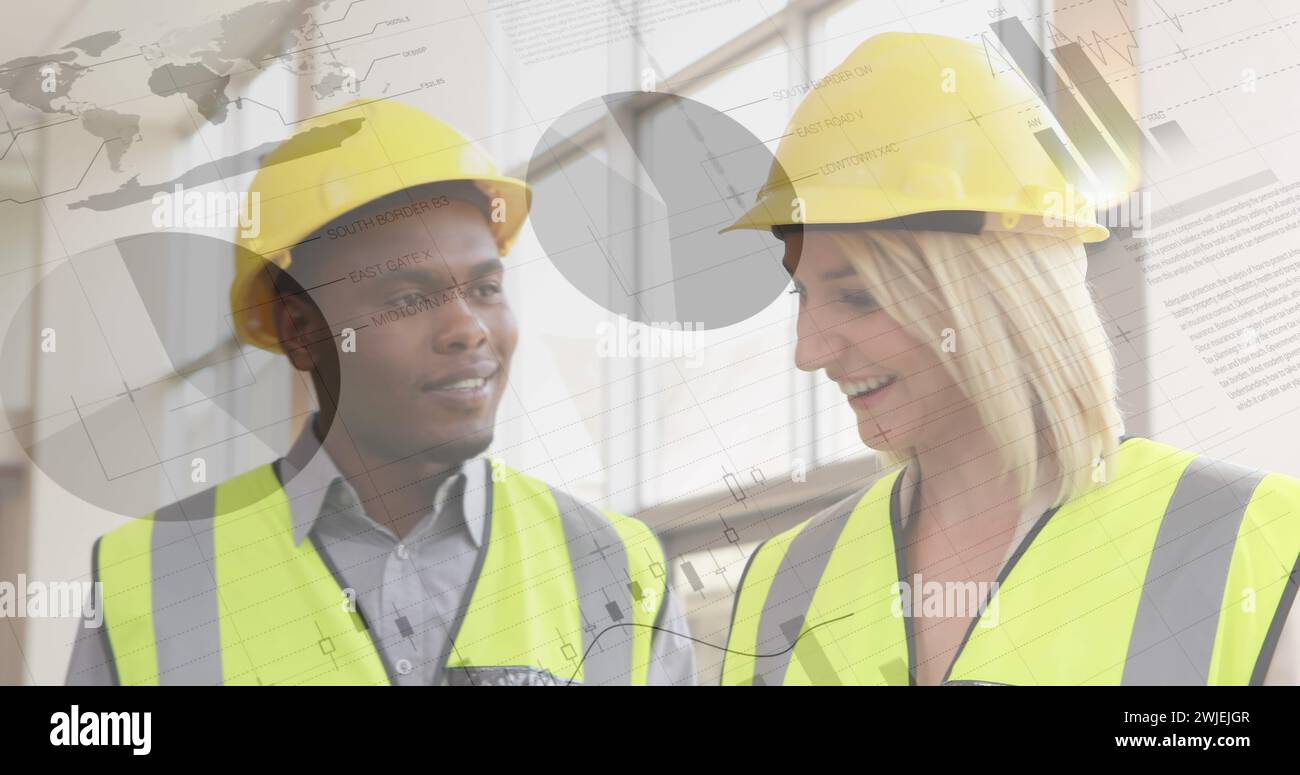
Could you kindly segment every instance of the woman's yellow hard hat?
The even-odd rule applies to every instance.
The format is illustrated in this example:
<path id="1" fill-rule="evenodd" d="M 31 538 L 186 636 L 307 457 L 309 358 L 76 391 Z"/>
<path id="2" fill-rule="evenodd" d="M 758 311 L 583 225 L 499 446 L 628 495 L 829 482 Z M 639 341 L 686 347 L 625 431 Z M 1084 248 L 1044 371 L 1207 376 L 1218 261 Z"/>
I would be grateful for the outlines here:
<path id="1" fill-rule="evenodd" d="M 908 217 L 924 214 L 985 214 L 983 229 L 1077 235 L 1085 243 L 1105 240 L 1110 232 L 1098 222 L 1090 201 L 1075 189 L 1082 181 L 1067 181 L 1033 135 L 1050 124 L 1050 112 L 1020 73 L 991 63 L 979 45 L 935 34 L 883 33 L 865 41 L 808 92 L 785 131 L 768 178 L 753 207 L 726 229 L 767 229 L 798 224 L 908 224 Z"/>
<path id="2" fill-rule="evenodd" d="M 504 203 L 502 222 L 490 221 L 500 254 L 506 254 L 526 219 L 531 202 L 531 191 L 524 181 L 500 175 L 492 159 L 451 126 L 409 105 L 389 99 L 357 102 L 303 122 L 303 128 L 266 156 L 248 191 L 260 195 L 260 230 L 256 236 L 237 239 L 236 274 L 229 294 L 235 332 L 241 340 L 274 352 L 281 351 L 272 318 L 274 293 L 264 260 L 286 269 L 291 261 L 290 249 L 339 216 L 386 195 L 425 184 L 456 181 L 472 181 L 491 201 L 500 197 Z"/>

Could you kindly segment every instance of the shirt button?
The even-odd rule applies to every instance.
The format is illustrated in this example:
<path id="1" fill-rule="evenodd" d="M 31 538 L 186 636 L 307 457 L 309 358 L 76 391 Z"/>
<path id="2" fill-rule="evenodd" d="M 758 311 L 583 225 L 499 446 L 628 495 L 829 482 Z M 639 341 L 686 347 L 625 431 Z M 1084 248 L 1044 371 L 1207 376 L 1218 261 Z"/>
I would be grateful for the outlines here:
<path id="1" fill-rule="evenodd" d="M 406 675 L 410 673 L 412 669 L 412 663 L 407 659 L 403 658 L 398 660 L 395 666 L 400 675 Z"/>
<path id="2" fill-rule="evenodd" d="M 403 560 L 408 559 L 409 554 L 407 549 L 404 543 L 399 543 L 396 548 L 396 553 L 399 558 Z"/>

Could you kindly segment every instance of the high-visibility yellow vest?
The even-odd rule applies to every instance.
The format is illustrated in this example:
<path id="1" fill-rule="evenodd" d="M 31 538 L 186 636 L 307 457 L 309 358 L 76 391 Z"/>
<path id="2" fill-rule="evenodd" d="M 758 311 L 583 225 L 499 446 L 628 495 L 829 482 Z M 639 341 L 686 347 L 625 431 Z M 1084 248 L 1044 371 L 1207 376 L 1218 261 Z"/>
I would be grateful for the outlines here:
<path id="1" fill-rule="evenodd" d="M 273 467 L 267 464 L 106 534 L 96 545 L 96 577 L 103 585 L 103 612 L 118 679 L 122 684 L 389 684 L 391 675 L 354 603 L 311 540 L 295 543 L 290 507 Z M 475 576 L 451 633 L 442 673 L 451 684 L 484 683 L 645 684 L 653 629 L 667 589 L 664 557 L 657 537 L 639 521 L 595 509 L 535 479 L 500 465 L 494 467 L 484 542 Z"/>
<path id="2" fill-rule="evenodd" d="M 943 682 L 958 684 L 1260 684 L 1300 581 L 1300 480 L 1219 462 L 1140 437 L 1122 442 L 1115 477 L 1042 516 L 1006 564 L 981 617 L 974 619 Z M 901 469 L 874 482 L 863 492 L 764 542 L 750 558 L 738 593 L 723 671 L 724 685 L 829 684 L 908 685 L 914 682 L 915 655 L 909 651 L 912 619 L 900 603 L 902 561 L 898 507 Z"/>

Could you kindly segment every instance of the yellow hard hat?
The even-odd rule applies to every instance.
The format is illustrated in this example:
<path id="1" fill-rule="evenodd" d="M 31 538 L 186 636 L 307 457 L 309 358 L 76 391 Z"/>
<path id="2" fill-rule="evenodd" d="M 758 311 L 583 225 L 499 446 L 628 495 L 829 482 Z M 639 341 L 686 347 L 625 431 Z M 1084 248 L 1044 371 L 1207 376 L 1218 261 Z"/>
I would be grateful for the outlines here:
<path id="1" fill-rule="evenodd" d="M 236 274 L 229 293 L 235 332 L 241 340 L 276 353 L 281 350 L 272 317 L 275 294 L 262 259 L 287 269 L 291 260 L 290 249 L 337 217 L 388 194 L 429 183 L 467 181 L 474 183 L 490 201 L 499 197 L 504 201 L 504 221 L 490 223 L 500 253 L 504 256 L 527 218 L 532 193 L 524 181 L 500 175 L 492 159 L 454 128 L 412 106 L 390 99 L 377 101 L 354 101 L 341 109 L 307 120 L 302 129 L 267 154 L 248 191 L 260 195 L 260 230 L 256 236 L 237 239 Z"/>
<path id="2" fill-rule="evenodd" d="M 885 224 L 922 228 L 920 214 L 957 215 L 956 222 L 979 221 L 974 231 L 1022 231 L 1077 235 L 1084 242 L 1099 242 L 1110 236 L 1083 195 L 1070 191 L 1063 175 L 1033 135 L 1049 124 L 1049 112 L 1035 91 L 1015 72 L 994 73 L 980 45 L 933 34 L 883 33 L 865 41 L 808 92 L 782 136 L 771 171 L 752 208 L 723 231 L 807 224 Z"/>

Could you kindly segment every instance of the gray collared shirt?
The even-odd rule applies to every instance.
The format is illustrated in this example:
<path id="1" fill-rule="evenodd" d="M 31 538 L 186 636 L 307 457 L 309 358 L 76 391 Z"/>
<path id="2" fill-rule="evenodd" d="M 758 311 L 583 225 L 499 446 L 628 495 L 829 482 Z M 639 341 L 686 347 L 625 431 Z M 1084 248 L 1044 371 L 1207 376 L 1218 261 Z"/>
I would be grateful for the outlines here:
<path id="1" fill-rule="evenodd" d="M 311 540 L 367 622 L 374 642 L 396 685 L 446 685 L 443 670 L 457 613 L 469 590 L 483 539 L 487 508 L 486 488 L 491 486 L 489 461 L 481 458 L 465 462 L 438 486 L 432 506 L 404 539 L 370 517 L 351 486 L 318 441 L 310 422 L 287 456 L 275 464 L 290 505 L 296 541 Z M 675 591 L 668 590 L 661 627 L 653 633 L 649 683 L 653 685 L 695 685 L 695 658 L 686 618 Z M 111 685 L 116 681 L 105 627 L 79 629 L 66 679 L 68 685 Z"/>

